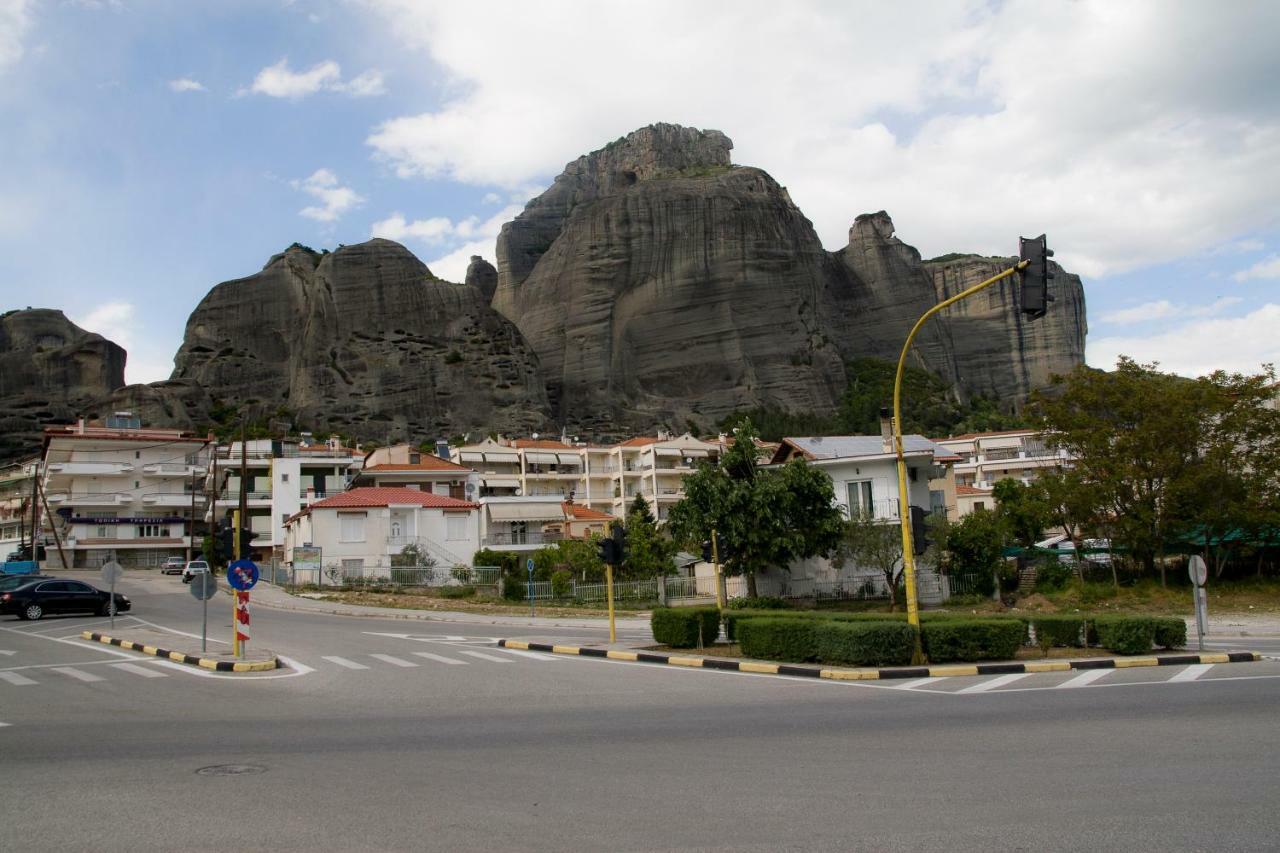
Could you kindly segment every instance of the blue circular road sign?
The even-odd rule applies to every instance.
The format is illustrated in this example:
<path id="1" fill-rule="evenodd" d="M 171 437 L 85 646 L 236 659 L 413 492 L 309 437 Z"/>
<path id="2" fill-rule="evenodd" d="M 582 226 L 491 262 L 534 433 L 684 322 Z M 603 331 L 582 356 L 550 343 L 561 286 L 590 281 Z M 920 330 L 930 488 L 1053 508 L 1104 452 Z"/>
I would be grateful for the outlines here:
<path id="1" fill-rule="evenodd" d="M 259 568 L 252 561 L 244 559 L 233 561 L 227 568 L 227 581 L 232 588 L 241 591 L 246 591 L 252 589 L 258 581 L 260 576 Z"/>

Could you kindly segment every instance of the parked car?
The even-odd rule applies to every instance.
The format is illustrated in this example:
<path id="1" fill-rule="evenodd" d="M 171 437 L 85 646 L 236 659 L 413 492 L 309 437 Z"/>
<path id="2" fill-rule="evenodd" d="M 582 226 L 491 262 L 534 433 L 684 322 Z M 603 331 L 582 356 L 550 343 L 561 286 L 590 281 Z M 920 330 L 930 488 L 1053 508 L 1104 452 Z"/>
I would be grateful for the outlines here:
<path id="1" fill-rule="evenodd" d="M 182 579 L 183 583 L 190 583 L 193 577 L 210 571 L 208 562 L 204 560 L 193 560 L 186 563 L 182 571 Z"/>
<path id="2" fill-rule="evenodd" d="M 165 560 L 160 569 L 162 574 L 171 575 L 175 575 L 182 574 L 186 562 L 182 556 L 171 556 Z"/>
<path id="3" fill-rule="evenodd" d="M 53 578 L 32 581 L 0 594 L 0 614 L 15 614 L 25 620 L 37 620 L 46 614 L 82 612 L 107 616 L 113 613 L 113 602 L 111 594 L 79 581 Z M 127 596 L 114 594 L 114 612 L 119 613 L 131 610 L 131 603 Z"/>
<path id="4" fill-rule="evenodd" d="M 0 576 L 0 592 L 10 591 L 31 582 L 35 580 L 40 580 L 53 579 L 52 576 L 43 575 L 38 574 L 28 574 L 6 575 Z"/>

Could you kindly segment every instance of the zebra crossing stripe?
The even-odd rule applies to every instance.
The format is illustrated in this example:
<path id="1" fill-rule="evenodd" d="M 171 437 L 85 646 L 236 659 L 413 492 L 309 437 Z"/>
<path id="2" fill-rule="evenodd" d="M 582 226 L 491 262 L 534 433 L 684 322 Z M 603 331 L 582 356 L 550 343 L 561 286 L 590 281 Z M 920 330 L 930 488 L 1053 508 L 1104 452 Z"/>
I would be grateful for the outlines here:
<path id="1" fill-rule="evenodd" d="M 322 659 L 346 668 L 356 670 L 368 670 L 369 666 L 355 662 L 342 657 L 334 656 L 322 656 Z"/>
<path id="2" fill-rule="evenodd" d="M 0 672 L 0 679 L 16 686 L 33 685 L 39 683 L 34 680 L 20 674 L 12 672 Z"/>
<path id="3" fill-rule="evenodd" d="M 989 691 L 1024 678 L 1028 676 L 1028 673 L 1014 673 L 996 677 L 984 682 L 972 685 L 962 689 L 957 693 L 977 693 Z"/>
<path id="4" fill-rule="evenodd" d="M 434 661 L 440 663 L 450 665 L 467 665 L 467 662 L 428 652 L 412 652 L 415 656 Z"/>
<path id="5" fill-rule="evenodd" d="M 1083 672 L 1066 681 L 1056 685 L 1056 689 L 1075 688 L 1083 687 L 1109 674 L 1113 670 L 1107 669 L 1092 669 Z"/>
<path id="6" fill-rule="evenodd" d="M 386 654 L 371 654 L 370 657 L 396 666 L 408 668 L 413 668 L 418 666 L 418 664 Z"/>
<path id="7" fill-rule="evenodd" d="M 1206 673 L 1213 668 L 1214 664 L 1195 664 L 1189 666 L 1173 675 L 1168 681 L 1171 682 L 1188 682 L 1196 680 L 1202 675 Z"/>
<path id="8" fill-rule="evenodd" d="M 479 659 L 494 662 L 506 664 L 515 663 L 510 658 L 506 658 L 482 652 L 466 650 L 460 650 L 460 653 L 466 655 Z"/>
<path id="9" fill-rule="evenodd" d="M 112 668 L 122 670 L 146 678 L 154 678 L 167 677 L 166 673 L 160 672 L 153 668 L 149 668 L 126 662 L 109 664 Z"/>
<path id="10" fill-rule="evenodd" d="M 81 670 L 69 667 L 55 667 L 51 670 L 75 679 L 86 682 L 95 682 L 104 680 L 100 677 Z"/>

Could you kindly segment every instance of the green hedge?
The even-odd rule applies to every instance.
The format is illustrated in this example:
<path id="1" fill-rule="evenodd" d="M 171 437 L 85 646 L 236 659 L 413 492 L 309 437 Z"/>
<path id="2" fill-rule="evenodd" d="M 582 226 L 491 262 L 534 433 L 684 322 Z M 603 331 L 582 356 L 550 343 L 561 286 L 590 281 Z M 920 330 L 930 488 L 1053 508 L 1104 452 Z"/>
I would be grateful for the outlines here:
<path id="1" fill-rule="evenodd" d="M 745 619 L 781 617 L 837 622 L 906 622 L 907 616 L 905 612 L 890 613 L 876 612 L 840 612 L 809 610 L 789 610 L 781 613 L 777 610 L 743 609 L 741 610 L 725 610 L 724 619 L 726 635 L 730 641 L 736 641 L 736 624 Z M 968 620 L 975 618 L 972 614 L 967 613 L 940 611 L 928 611 L 920 613 L 921 622 Z M 1009 618 L 996 616 L 996 619 Z"/>
<path id="2" fill-rule="evenodd" d="M 1140 654 L 1150 651 L 1155 640 L 1157 621 L 1151 617 L 1127 616 L 1104 616 L 1096 619 L 1094 623 L 1099 645 L 1111 652 L 1119 654 Z"/>
<path id="3" fill-rule="evenodd" d="M 916 632 L 913 627 L 902 622 L 834 622 L 817 625 L 815 629 L 816 657 L 823 663 L 859 666 L 896 666 L 910 664 L 915 645 Z"/>
<path id="4" fill-rule="evenodd" d="M 731 599 L 727 604 L 728 608 L 735 610 L 786 610 L 791 609 L 791 603 L 784 599 L 776 597 L 761 596 L 759 597 L 743 597 Z"/>
<path id="5" fill-rule="evenodd" d="M 660 607 L 653 609 L 651 617 L 651 627 L 654 638 L 658 643 L 676 648 L 692 648 L 711 645 L 718 637 L 720 626 L 719 611 L 715 608 L 678 608 Z"/>
<path id="6" fill-rule="evenodd" d="M 973 619 L 969 620 L 946 620 L 921 623 L 922 639 L 925 654 L 931 663 L 940 663 L 960 661 L 1001 660 L 1012 659 L 1026 640 L 1026 627 L 1021 620 L 1007 619 Z"/>
<path id="7" fill-rule="evenodd" d="M 816 635 L 820 624 L 817 620 L 775 617 L 740 620 L 737 624 L 737 637 L 742 653 L 745 657 L 794 662 L 809 662 L 817 659 Z"/>
<path id="8" fill-rule="evenodd" d="M 1173 649 L 1185 647 L 1187 640 L 1187 624 L 1183 619 L 1174 617 L 1160 617 L 1155 619 L 1154 644 L 1160 648 Z"/>
<path id="9" fill-rule="evenodd" d="M 1038 615 L 1025 620 L 1034 629 L 1038 645 L 1044 648 L 1053 647 L 1081 647 L 1085 642 L 1085 633 L 1089 617 L 1078 615 L 1065 616 L 1059 615 Z"/>

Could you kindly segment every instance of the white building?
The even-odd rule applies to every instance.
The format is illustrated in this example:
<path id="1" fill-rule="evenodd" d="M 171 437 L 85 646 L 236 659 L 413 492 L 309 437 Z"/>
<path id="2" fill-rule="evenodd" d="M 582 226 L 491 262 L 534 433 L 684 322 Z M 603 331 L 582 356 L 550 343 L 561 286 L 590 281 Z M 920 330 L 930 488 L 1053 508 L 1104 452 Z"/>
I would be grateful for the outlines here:
<path id="1" fill-rule="evenodd" d="M 210 467 L 210 492 L 215 474 L 220 484 L 216 507 L 210 507 L 219 521 L 239 507 L 242 465 L 245 472 L 247 520 L 241 526 L 258 534 L 252 543 L 255 551 L 283 560 L 285 539 L 284 522 L 306 506 L 344 491 L 353 470 L 358 470 L 362 456 L 359 451 L 343 446 L 336 436 L 318 444 L 304 435 L 298 438 L 248 440 L 242 445 L 239 441 L 217 447 L 216 472 Z"/>
<path id="2" fill-rule="evenodd" d="M 40 458 L 34 458 L 6 466 L 0 470 L 0 560 L 32 541 L 33 506 L 32 499 Z"/>
<path id="3" fill-rule="evenodd" d="M 468 566 L 480 545 L 480 505 L 416 489 L 375 487 L 360 487 L 313 503 L 288 519 L 285 524 L 284 550 L 286 564 L 291 564 L 295 547 L 320 548 L 323 567 L 339 569 L 348 577 L 389 575 L 393 560 L 410 547 L 442 567 Z"/>
<path id="4" fill-rule="evenodd" d="M 41 530 L 59 540 L 67 563 L 76 568 L 96 567 L 112 558 L 127 566 L 156 567 L 171 555 L 189 559 L 200 546 L 200 534 L 192 529 L 205 513 L 204 485 L 211 437 L 170 429 L 142 428 L 134 416 L 120 412 L 102 424 L 80 421 L 76 425 L 47 427 L 44 432 L 42 486 L 52 517 L 41 512 Z M 62 566 L 57 547 L 46 551 L 50 566 Z"/>
<path id="5" fill-rule="evenodd" d="M 978 507 L 993 508 L 995 503 L 992 493 L 993 486 L 1002 479 L 1011 478 L 1028 485 L 1045 472 L 1070 466 L 1072 460 L 1069 454 L 1046 443 L 1038 432 L 1033 430 L 1002 431 L 964 434 L 934 441 L 958 457 L 953 467 L 957 494 L 957 517 L 963 517 Z"/>
<path id="6" fill-rule="evenodd" d="M 461 500 L 474 500 L 481 492 L 481 477 L 472 469 L 405 444 L 372 450 L 365 455 L 361 468 L 352 474 L 351 485 L 416 489 Z M 449 453 L 446 446 L 437 452 Z"/>

